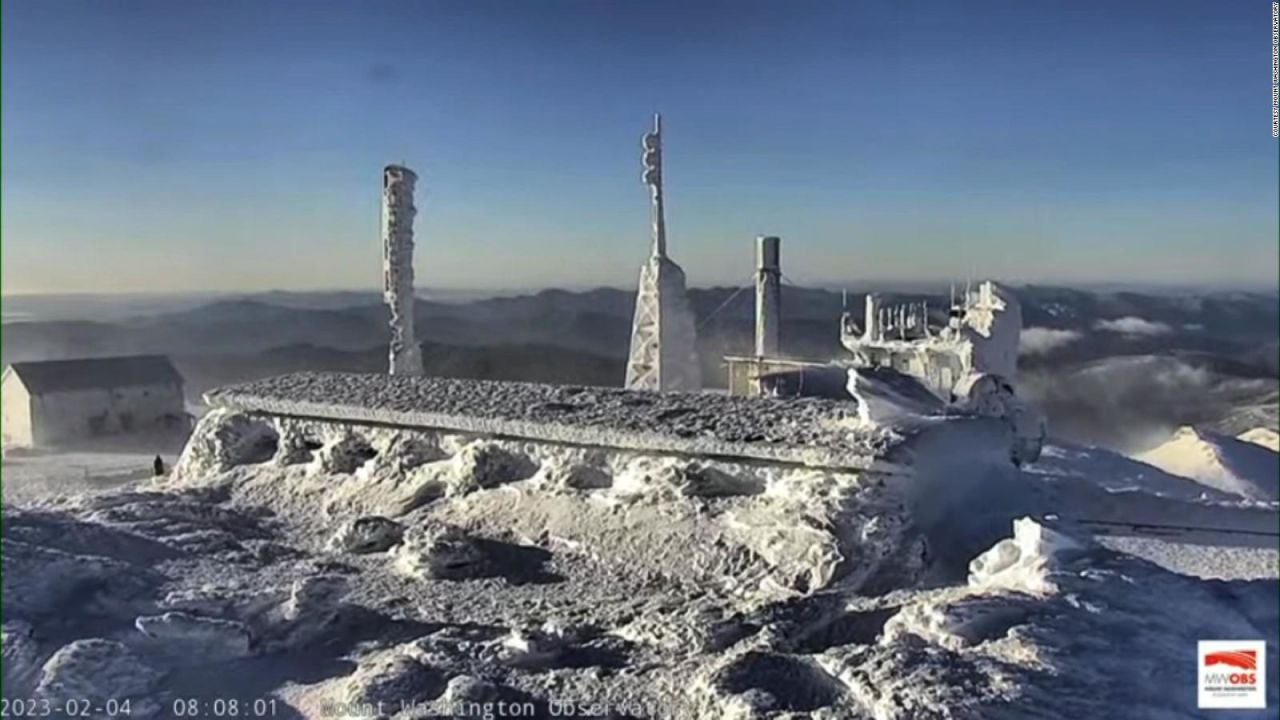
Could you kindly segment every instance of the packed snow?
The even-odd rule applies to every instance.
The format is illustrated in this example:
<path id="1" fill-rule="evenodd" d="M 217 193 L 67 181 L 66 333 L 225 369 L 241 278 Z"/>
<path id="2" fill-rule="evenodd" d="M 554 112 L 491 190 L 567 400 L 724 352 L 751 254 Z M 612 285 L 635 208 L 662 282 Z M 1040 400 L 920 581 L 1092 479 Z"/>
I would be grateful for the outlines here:
<path id="1" fill-rule="evenodd" d="M 133 717 L 174 717 L 188 699 L 271 702 L 274 717 L 486 717 L 919 719 L 924 718 L 1196 718 L 1195 642 L 1207 638 L 1266 639 L 1273 654 L 1280 637 L 1280 588 L 1275 573 L 1218 549 L 1276 556 L 1275 509 L 1098 449 L 1049 445 L 1036 463 L 1019 468 L 1009 458 L 1016 435 L 1003 420 L 971 414 L 931 414 L 915 405 L 869 426 L 852 410 L 801 400 L 737 400 L 586 389 L 564 394 L 566 409 L 543 407 L 563 390 L 394 382 L 394 388 L 453 389 L 444 399 L 413 399 L 359 418 L 355 395 L 322 405 L 317 398 L 333 381 L 312 378 L 217 394 L 171 475 L 112 489 L 52 496 L 6 492 L 3 510 L 3 667 L 6 698 L 130 702 Z M 1154 541 L 1133 528 L 1160 525 L 1217 527 L 1223 536 L 1177 534 L 1165 545 L 1204 549 L 1200 574 L 1171 571 L 1177 559 L 1143 559 L 1109 544 Z M 833 453 L 791 452 L 816 437 Z M 1222 717 L 1271 717 L 1271 711 L 1239 711 Z M 1273 662 L 1268 702 L 1278 701 Z M 808 427 L 783 422 L 792 410 Z M 374 380 L 346 384 L 372 392 Z M 740 412 L 731 422 L 710 412 Z"/>

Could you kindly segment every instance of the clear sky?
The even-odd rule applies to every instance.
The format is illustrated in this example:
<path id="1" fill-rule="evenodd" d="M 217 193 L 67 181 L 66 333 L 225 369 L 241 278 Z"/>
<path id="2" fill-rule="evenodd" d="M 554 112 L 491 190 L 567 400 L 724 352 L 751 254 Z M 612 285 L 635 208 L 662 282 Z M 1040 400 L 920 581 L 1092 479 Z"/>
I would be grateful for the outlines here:
<path id="1" fill-rule="evenodd" d="M 4 293 L 369 288 L 380 284 L 379 201 L 382 165 L 401 161 L 420 172 L 417 266 L 419 288 L 514 288 L 632 284 L 649 245 L 647 195 L 640 179 L 639 140 L 656 109 L 664 114 L 670 249 L 695 284 L 738 283 L 750 276 L 754 234 L 782 235 L 784 273 L 799 284 L 871 278 L 934 279 L 978 273 L 1019 281 L 1277 284 L 1277 142 L 1270 137 L 1270 3 L 1264 0 L 996 2 L 492 0 L 4 0 L 2 24 L 2 245 Z"/>

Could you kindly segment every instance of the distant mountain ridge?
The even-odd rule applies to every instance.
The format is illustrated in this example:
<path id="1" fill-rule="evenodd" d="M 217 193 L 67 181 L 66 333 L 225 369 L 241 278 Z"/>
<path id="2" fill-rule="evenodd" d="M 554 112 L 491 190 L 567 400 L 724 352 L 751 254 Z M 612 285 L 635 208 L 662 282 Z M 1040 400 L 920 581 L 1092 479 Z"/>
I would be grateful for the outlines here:
<path id="1" fill-rule="evenodd" d="M 1072 440 L 1124 446 L 1142 441 L 1147 420 L 1161 426 L 1163 433 L 1183 424 L 1202 424 L 1230 434 L 1276 423 L 1276 377 L 1280 370 L 1280 302 L 1275 294 L 1230 292 L 1191 295 L 1091 291 L 1062 287 L 1027 286 L 1014 289 L 1023 309 L 1024 329 L 1050 336 L 1054 344 L 1021 357 L 1023 390 L 1047 410 L 1052 426 Z M 175 359 L 193 394 L 212 385 L 302 369 L 380 371 L 384 368 L 388 313 L 376 292 L 272 293 L 211 299 L 201 304 L 111 321 L 10 321 L 3 324 L 2 362 L 124 354 L 167 354 Z M 419 298 L 416 304 L 417 334 L 425 343 L 429 372 L 459 376 L 619 385 L 623 380 L 635 293 L 611 287 L 582 291 L 551 289 L 528 294 L 454 302 Z M 861 317 L 864 296 L 834 291 L 783 285 L 782 348 L 788 356 L 821 361 L 848 358 L 839 341 L 839 319 L 844 309 Z M 703 374 L 710 387 L 724 383 L 724 355 L 752 352 L 754 294 L 750 288 L 692 288 L 689 296 L 697 321 Z M 935 325 L 945 322 L 946 295 L 887 291 L 885 302 L 928 300 Z"/>

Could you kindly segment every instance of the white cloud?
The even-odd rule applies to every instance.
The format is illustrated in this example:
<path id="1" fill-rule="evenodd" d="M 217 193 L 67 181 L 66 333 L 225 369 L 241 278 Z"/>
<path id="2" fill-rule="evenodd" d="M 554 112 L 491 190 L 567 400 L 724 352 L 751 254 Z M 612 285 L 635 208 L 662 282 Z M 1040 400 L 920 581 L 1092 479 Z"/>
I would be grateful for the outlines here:
<path id="1" fill-rule="evenodd" d="M 1064 330 L 1040 327 L 1030 327 L 1021 331 L 1019 342 L 1019 353 L 1026 355 L 1038 355 L 1045 354 L 1079 340 L 1083 337 L 1083 333 L 1073 330 Z"/>
<path id="2" fill-rule="evenodd" d="M 1172 332 L 1172 328 L 1165 323 L 1149 321 L 1135 316 L 1128 316 L 1110 320 L 1100 320 L 1095 323 L 1094 328 L 1099 330 L 1130 335 L 1142 335 L 1151 336 L 1165 334 Z"/>

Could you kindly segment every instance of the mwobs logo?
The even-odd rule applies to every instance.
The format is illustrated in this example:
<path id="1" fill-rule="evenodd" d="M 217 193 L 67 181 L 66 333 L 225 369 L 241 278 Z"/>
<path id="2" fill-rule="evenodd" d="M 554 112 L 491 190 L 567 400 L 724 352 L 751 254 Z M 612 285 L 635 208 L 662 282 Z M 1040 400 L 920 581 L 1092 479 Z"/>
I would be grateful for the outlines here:
<path id="1" fill-rule="evenodd" d="M 1266 708 L 1266 649 L 1264 641 L 1199 641 L 1198 646 L 1198 708 Z"/>
<path id="2" fill-rule="evenodd" d="M 1251 649 L 1244 651 L 1224 651 L 1207 653 L 1203 662 L 1207 666 L 1222 664 L 1248 670 L 1257 670 L 1257 653 Z"/>

